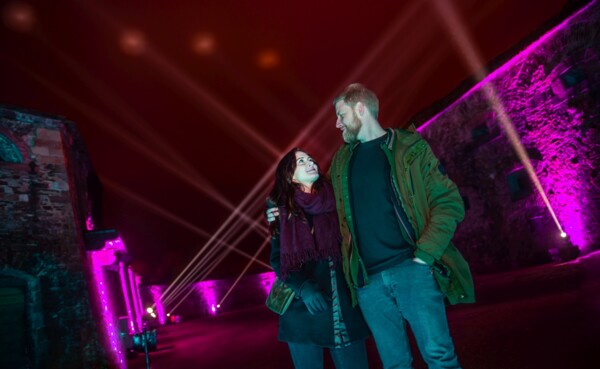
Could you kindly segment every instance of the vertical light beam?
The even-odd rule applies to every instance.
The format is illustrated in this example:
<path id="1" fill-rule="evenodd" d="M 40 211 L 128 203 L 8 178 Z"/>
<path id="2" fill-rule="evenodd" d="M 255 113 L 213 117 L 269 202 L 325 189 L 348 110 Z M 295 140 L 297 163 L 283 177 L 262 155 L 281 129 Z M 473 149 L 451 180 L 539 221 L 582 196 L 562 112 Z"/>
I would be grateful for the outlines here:
<path id="1" fill-rule="evenodd" d="M 507 136 L 516 153 L 550 213 L 560 233 L 565 233 L 552 207 L 527 154 L 523 146 L 518 134 L 499 97 L 493 86 L 489 83 L 485 83 L 481 87 L 487 99 L 498 114 L 499 121 L 503 130 Z M 474 72 L 476 79 L 483 82 L 486 78 L 487 74 L 483 67 L 482 59 L 474 47 L 474 43 L 470 38 L 463 24 L 450 1 L 444 0 L 433 0 L 441 20 L 442 20 L 456 45 L 462 53 L 463 58 L 467 64 Z"/>

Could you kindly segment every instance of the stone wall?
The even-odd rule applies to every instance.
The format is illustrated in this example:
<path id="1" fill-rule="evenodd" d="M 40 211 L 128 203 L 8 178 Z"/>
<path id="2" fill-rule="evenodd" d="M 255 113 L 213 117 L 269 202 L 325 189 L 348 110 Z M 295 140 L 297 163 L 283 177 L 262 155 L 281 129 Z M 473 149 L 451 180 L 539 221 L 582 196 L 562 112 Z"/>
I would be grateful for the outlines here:
<path id="1" fill-rule="evenodd" d="M 465 220 L 459 226 L 455 241 L 477 273 L 491 272 L 546 262 L 557 252 L 561 253 L 573 245 L 584 253 L 600 247 L 600 75 L 600 7 L 597 2 L 592 2 L 523 50 L 418 129 L 432 146 L 449 175 L 458 185 L 468 207 Z M 513 124 L 558 221 L 568 237 L 562 238 L 552 215 L 510 142 L 502 117 L 504 113 Z M 497 95 L 501 104 L 496 106 L 491 103 L 486 89 Z"/>
<path id="2" fill-rule="evenodd" d="M 163 314 L 170 313 L 188 319 L 214 315 L 227 312 L 234 311 L 249 307 L 262 306 L 266 309 L 265 303 L 275 277 L 274 272 L 266 272 L 261 274 L 247 275 L 238 280 L 236 278 L 219 280 L 212 280 L 195 283 L 191 292 L 188 286 L 182 290 L 164 285 L 145 286 L 142 290 L 142 299 L 148 303 L 157 304 L 157 310 L 163 310 Z M 170 291 L 166 298 L 169 306 L 162 306 L 160 297 L 167 289 Z M 156 321 L 151 321 L 151 325 L 157 325 L 160 318 L 156 317 Z M 221 306 L 216 306 L 222 302 Z"/>
<path id="3" fill-rule="evenodd" d="M 26 344 L 28 367 L 39 368 L 99 368 L 107 366 L 98 336 L 89 297 L 85 255 L 82 234 L 85 227 L 85 219 L 90 210 L 86 179 L 93 173 L 82 143 L 73 124 L 62 119 L 0 106 L 0 288 L 17 286 L 24 289 L 26 312 L 23 324 L 27 334 Z"/>

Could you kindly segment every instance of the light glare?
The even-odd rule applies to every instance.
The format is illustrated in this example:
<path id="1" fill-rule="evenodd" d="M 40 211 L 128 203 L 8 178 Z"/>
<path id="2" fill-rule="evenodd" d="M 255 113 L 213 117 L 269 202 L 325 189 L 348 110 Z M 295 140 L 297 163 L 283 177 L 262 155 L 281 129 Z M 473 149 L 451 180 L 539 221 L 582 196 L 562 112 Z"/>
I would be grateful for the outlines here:
<path id="1" fill-rule="evenodd" d="M 196 35 L 193 41 L 193 49 L 197 54 L 202 55 L 208 55 L 212 54 L 215 50 L 216 43 L 215 38 L 210 34 L 206 33 L 203 33 Z"/>
<path id="2" fill-rule="evenodd" d="M 3 10 L 3 19 L 4 23 L 8 28 L 20 32 L 27 32 L 31 31 L 35 22 L 35 15 L 33 7 L 25 2 L 16 1 L 6 5 Z"/>
<path id="3" fill-rule="evenodd" d="M 144 37 L 142 33 L 136 30 L 127 30 L 121 35 L 120 42 L 120 46 L 123 51 L 128 54 L 133 55 L 139 55 L 146 51 L 146 42 Z"/>

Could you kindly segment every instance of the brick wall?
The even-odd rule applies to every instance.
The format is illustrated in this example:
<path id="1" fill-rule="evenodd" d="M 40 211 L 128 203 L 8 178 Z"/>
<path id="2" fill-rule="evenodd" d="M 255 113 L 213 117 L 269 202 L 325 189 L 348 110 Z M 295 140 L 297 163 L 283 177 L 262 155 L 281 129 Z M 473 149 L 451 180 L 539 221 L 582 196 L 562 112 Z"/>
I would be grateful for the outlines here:
<path id="1" fill-rule="evenodd" d="M 0 107 L 0 133 L 3 144 L 0 151 L 4 153 L 0 162 L 0 285 L 19 285 L 25 290 L 26 310 L 24 327 L 28 332 L 27 345 L 29 366 L 43 368 L 99 368 L 107 365 L 99 342 L 88 291 L 86 265 L 82 237 L 89 202 L 85 179 L 93 173 L 82 143 L 73 124 L 62 119 L 14 109 Z"/>

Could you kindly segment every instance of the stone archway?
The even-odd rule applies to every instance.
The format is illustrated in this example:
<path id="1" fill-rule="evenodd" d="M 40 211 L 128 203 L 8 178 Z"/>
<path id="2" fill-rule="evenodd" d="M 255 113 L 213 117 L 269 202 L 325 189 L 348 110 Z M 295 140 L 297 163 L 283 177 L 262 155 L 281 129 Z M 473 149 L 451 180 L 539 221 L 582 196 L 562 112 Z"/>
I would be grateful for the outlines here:
<path id="1" fill-rule="evenodd" d="M 18 270 L 8 268 L 0 270 L 0 317 L 0 343 L 0 368 L 41 368 L 47 353 L 47 341 L 44 333 L 44 319 L 39 279 L 35 277 Z"/>

